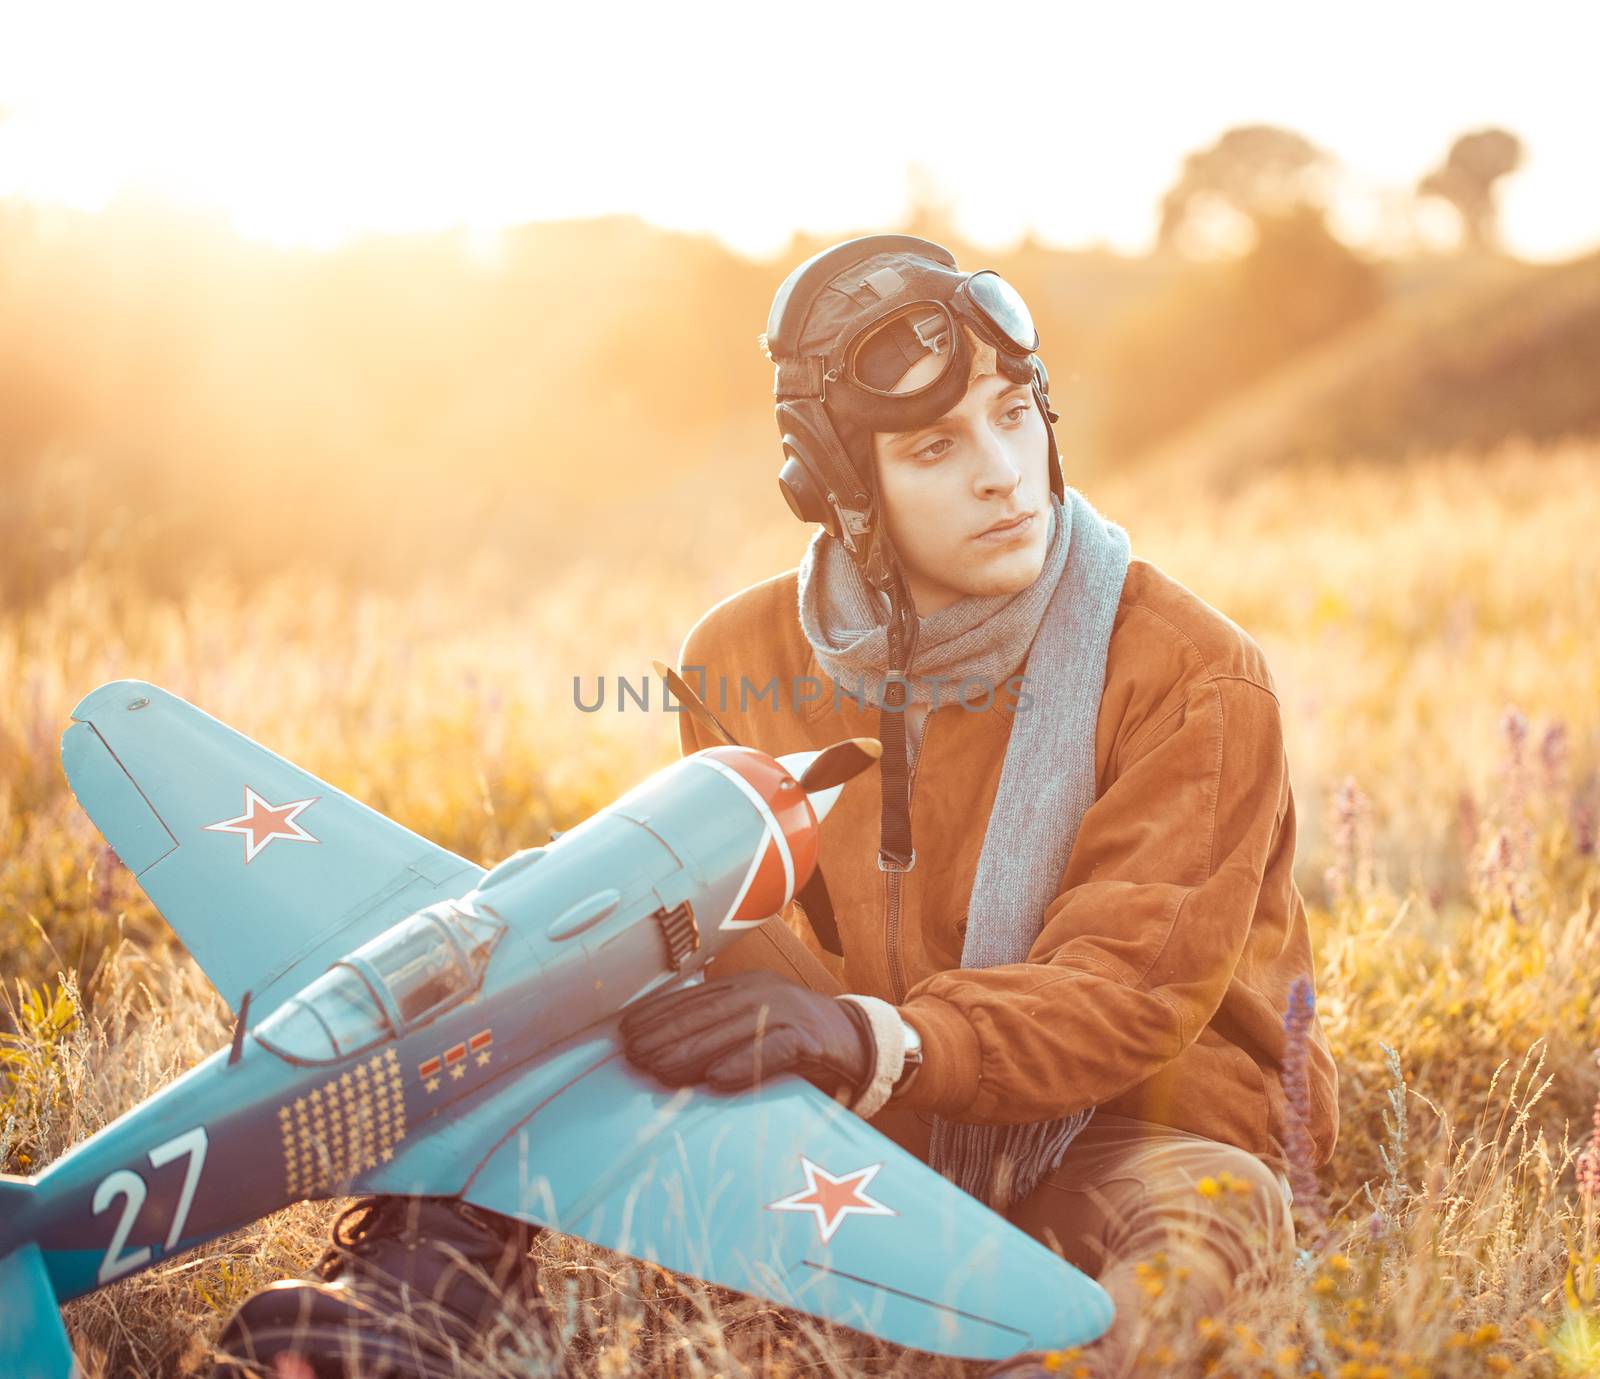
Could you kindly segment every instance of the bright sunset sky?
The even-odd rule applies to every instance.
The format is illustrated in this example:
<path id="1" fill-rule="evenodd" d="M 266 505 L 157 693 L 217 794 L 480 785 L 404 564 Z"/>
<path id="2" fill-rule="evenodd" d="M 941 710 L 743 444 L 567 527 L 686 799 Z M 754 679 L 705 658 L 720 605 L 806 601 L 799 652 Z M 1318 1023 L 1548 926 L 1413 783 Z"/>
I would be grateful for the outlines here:
<path id="1" fill-rule="evenodd" d="M 1352 176 L 1338 222 L 1356 240 L 1373 234 L 1384 188 L 1403 189 L 1442 158 L 1456 133 L 1497 122 L 1524 138 L 1529 159 L 1502 187 L 1504 233 L 1513 253 L 1556 259 L 1600 244 L 1600 4 L 1581 0 L 1493 4 L 1348 0 L 1338 6 L 1248 2 L 971 5 L 824 0 L 795 4 L 441 3 L 427 6 L 345 0 L 80 5 L 65 0 L 0 0 L 0 194 L 96 209 L 121 191 L 220 209 L 245 234 L 284 244 L 330 245 L 366 230 L 400 231 L 630 211 L 669 227 L 710 231 L 747 254 L 775 253 L 796 226 L 824 234 L 892 224 L 905 209 L 907 163 L 918 161 L 953 198 L 960 229 L 996 249 L 1030 229 L 1051 244 L 1145 250 L 1154 236 L 1156 203 L 1184 156 L 1238 122 L 1271 122 L 1295 129 L 1340 158 Z"/>

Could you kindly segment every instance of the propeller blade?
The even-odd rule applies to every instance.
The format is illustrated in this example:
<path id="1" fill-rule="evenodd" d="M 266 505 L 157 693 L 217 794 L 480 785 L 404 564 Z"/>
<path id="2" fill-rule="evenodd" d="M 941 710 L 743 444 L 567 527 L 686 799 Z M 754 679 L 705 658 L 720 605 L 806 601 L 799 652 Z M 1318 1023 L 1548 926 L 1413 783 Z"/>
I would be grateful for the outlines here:
<path id="1" fill-rule="evenodd" d="M 878 760 L 883 748 L 878 739 L 866 737 L 848 739 L 834 744 L 819 753 L 803 772 L 798 782 L 809 794 L 831 788 L 850 780 Z"/>
<path id="2" fill-rule="evenodd" d="M 820 865 L 813 869 L 811 876 L 796 897 L 821 945 L 830 953 L 842 957 L 842 945 L 831 900 Z"/>
<path id="3" fill-rule="evenodd" d="M 713 735 L 726 745 L 741 745 L 725 728 L 694 691 L 673 668 L 658 660 L 652 660 L 651 664 L 658 675 L 663 677 L 669 689 L 685 710 Z"/>

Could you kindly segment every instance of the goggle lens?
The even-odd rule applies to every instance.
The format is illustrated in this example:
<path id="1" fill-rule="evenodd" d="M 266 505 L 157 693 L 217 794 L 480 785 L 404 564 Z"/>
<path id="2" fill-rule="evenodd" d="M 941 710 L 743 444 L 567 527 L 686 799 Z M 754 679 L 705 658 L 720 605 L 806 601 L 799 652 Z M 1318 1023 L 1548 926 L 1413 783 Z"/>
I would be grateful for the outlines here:
<path id="1" fill-rule="evenodd" d="M 1039 343 L 1038 333 L 1026 303 L 1014 287 L 992 270 L 982 270 L 967 280 L 965 286 L 967 293 L 988 318 L 991 324 L 1009 340 L 1019 353 L 1035 352 Z"/>
<path id="2" fill-rule="evenodd" d="M 846 375 L 862 390 L 881 395 L 917 393 L 937 382 L 947 370 L 954 356 L 953 341 L 954 320 L 947 308 L 939 303 L 917 302 L 876 322 L 852 343 L 845 362 Z"/>
<path id="3" fill-rule="evenodd" d="M 847 347 L 844 369 L 848 379 L 862 391 L 881 396 L 913 396 L 933 386 L 945 375 L 954 356 L 953 340 L 957 312 L 974 320 L 982 334 L 992 335 L 995 344 L 1021 356 L 1038 350 L 1038 332 L 1021 294 L 993 270 L 982 270 L 965 280 L 954 301 L 955 312 L 941 302 L 923 300 L 911 303 L 873 323 Z"/>

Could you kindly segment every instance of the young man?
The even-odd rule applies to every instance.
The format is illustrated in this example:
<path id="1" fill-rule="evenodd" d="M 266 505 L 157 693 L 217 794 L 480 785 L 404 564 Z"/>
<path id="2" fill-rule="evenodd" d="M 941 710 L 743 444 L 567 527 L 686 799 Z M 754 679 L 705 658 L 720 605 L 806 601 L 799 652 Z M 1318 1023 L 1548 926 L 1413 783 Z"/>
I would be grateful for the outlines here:
<path id="1" fill-rule="evenodd" d="M 687 634 L 679 668 L 737 740 L 777 755 L 867 734 L 882 738 L 881 792 L 846 790 L 822 825 L 820 859 L 832 903 L 808 894 L 716 961 L 705 983 L 637 1004 L 622 1023 L 629 1058 L 670 1084 L 737 1088 L 782 1071 L 804 1074 L 1101 1282 L 1117 1305 L 1113 1328 L 1090 1349 L 1097 1375 L 1125 1374 L 1144 1341 L 1138 1265 L 1165 1249 L 1200 1312 L 1215 1312 L 1240 1279 L 1281 1269 L 1292 1259 L 1283 1016 L 1292 982 L 1313 969 L 1303 904 L 1292 877 L 1296 822 L 1273 681 L 1260 648 L 1243 630 L 1145 560 L 1130 559 L 1127 536 L 1063 483 L 1037 335 L 1020 296 L 993 273 L 962 274 L 945 248 L 906 236 L 871 236 L 832 247 L 797 268 L 778 291 L 766 334 L 785 458 L 779 484 L 796 516 L 821 524 L 801 564 L 718 603 Z M 1337 1074 L 1321 1029 L 1313 1023 L 1308 1061 L 1313 1167 L 1328 1162 L 1338 1130 Z M 1249 1188 L 1214 1202 L 1195 1186 L 1226 1171 Z M 713 743 L 688 712 L 678 720 L 685 754 Z"/>
<path id="2" fill-rule="evenodd" d="M 871 789 L 845 790 L 822 825 L 820 858 L 830 897 L 812 889 L 714 963 L 705 982 L 636 1004 L 621 1026 L 629 1059 L 670 1084 L 738 1088 L 790 1070 L 850 1099 L 855 1111 L 1100 1280 L 1117 1305 L 1114 1327 L 1090 1349 L 1100 1375 L 1125 1373 L 1142 1341 L 1138 1264 L 1166 1249 L 1202 1311 L 1215 1311 L 1242 1276 L 1283 1266 L 1293 1253 L 1285 1177 L 1288 1107 L 1280 1076 L 1288 987 L 1313 967 L 1303 906 L 1291 876 L 1296 822 L 1273 683 L 1259 648 L 1242 630 L 1144 560 L 1130 560 L 1127 537 L 1063 482 L 1036 333 L 1020 296 L 993 273 L 963 274 L 943 247 L 904 236 L 874 236 L 833 247 L 797 268 L 779 289 L 764 341 L 775 365 L 784 495 L 798 517 L 823 524 L 801 564 L 715 605 L 687 635 L 680 668 L 739 740 L 778 755 L 864 735 L 883 740 L 877 819 Z M 395 1357 L 396 1273 L 424 1295 L 462 1253 L 532 1300 L 537 1294 L 513 1225 L 441 1200 L 417 1209 L 374 1198 L 359 1216 L 355 1253 L 330 1251 L 322 1286 L 285 1282 L 247 1302 L 219 1344 L 266 1357 L 292 1347 L 319 1365 L 280 1374 L 339 1374 L 339 1352 Z M 1337 1131 L 1336 1073 L 1320 1028 L 1312 1025 L 1309 1098 L 1314 1165 L 1328 1161 Z M 493 1314 L 495 1293 L 460 1288 L 445 1319 L 461 1340 Z M 1250 1188 L 1215 1204 L 1194 1185 L 1226 1170 Z M 678 719 L 685 754 L 713 744 L 687 712 Z"/>

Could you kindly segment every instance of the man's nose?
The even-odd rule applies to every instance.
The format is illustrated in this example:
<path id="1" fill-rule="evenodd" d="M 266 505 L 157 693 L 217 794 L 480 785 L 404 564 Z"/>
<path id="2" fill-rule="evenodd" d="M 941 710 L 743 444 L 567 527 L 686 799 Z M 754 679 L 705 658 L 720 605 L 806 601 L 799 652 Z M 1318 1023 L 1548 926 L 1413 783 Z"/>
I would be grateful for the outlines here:
<path id="1" fill-rule="evenodd" d="M 978 439 L 980 457 L 975 487 L 980 495 L 1007 494 L 1017 486 L 1022 476 L 1020 460 L 1002 440 L 989 430 Z"/>

